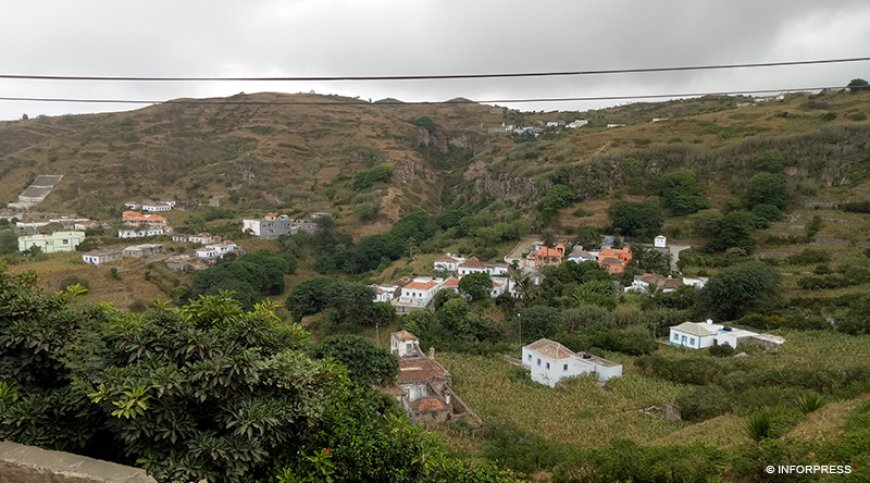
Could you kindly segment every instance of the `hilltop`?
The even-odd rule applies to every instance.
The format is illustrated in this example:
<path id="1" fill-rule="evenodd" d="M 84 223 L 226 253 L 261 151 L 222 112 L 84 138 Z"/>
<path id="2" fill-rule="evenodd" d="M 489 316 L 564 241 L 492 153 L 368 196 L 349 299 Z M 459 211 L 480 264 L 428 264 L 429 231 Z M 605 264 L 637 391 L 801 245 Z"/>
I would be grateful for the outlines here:
<path id="1" fill-rule="evenodd" d="M 384 102 L 367 103 L 351 98 L 302 94 L 263 93 L 226 98 L 235 104 L 164 104 L 128 112 L 50 117 L 0 123 L 0 183 L 11 188 L 0 193 L 0 203 L 9 203 L 38 173 L 62 173 L 66 178 L 39 208 L 46 211 L 71 212 L 100 219 L 114 217 L 117 206 L 129 198 L 177 198 L 184 207 L 205 204 L 210 196 L 222 195 L 228 208 L 249 210 L 284 209 L 295 212 L 332 211 L 356 234 L 382 231 L 404 213 L 421 208 L 434 213 L 453 204 L 471 202 L 483 207 L 498 199 L 510 200 L 526 217 L 550 185 L 566 184 L 576 192 L 578 202 L 650 192 L 650 179 L 667 170 L 685 167 L 693 169 L 715 208 L 724 202 L 757 160 L 772 152 L 783 158 L 788 177 L 808 185 L 807 193 L 859 185 L 867 173 L 865 150 L 870 124 L 864 120 L 870 108 L 870 94 L 827 93 L 820 95 L 795 94 L 758 104 L 741 97 L 713 97 L 657 103 L 640 103 L 589 112 L 523 112 L 456 99 L 440 104 Z M 539 137 L 513 136 L 491 132 L 503 124 L 520 126 L 587 118 L 589 125 L 579 129 L 543 130 Z M 356 172 L 373 170 L 368 180 L 354 184 Z M 606 124 L 626 124 L 621 128 L 607 129 Z"/>

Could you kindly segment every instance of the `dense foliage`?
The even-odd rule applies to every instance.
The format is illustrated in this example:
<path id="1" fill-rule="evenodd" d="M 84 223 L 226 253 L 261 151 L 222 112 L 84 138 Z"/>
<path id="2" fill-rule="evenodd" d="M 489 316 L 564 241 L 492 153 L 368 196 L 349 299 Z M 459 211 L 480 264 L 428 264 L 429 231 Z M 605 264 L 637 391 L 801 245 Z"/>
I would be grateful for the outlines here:
<path id="1" fill-rule="evenodd" d="M 780 292 L 781 276 L 778 271 L 769 265 L 759 262 L 747 262 L 729 267 L 712 277 L 700 293 L 700 302 L 704 311 L 718 319 L 725 320 L 734 320 L 750 312 L 769 309 L 779 302 Z"/>
<path id="2" fill-rule="evenodd" d="M 620 201 L 613 204 L 608 210 L 608 216 L 613 227 L 618 233 L 626 236 L 649 240 L 659 234 L 662 224 L 662 219 L 656 207 L 649 204 L 624 201 Z"/>
<path id="3" fill-rule="evenodd" d="M 296 263 L 294 258 L 264 250 L 260 250 L 231 260 L 225 261 L 196 274 L 193 280 L 192 290 L 194 296 L 207 295 L 214 295 L 223 290 L 232 292 L 234 298 L 240 302 L 244 308 L 251 308 L 259 300 L 261 296 L 282 294 L 284 287 L 284 275 L 295 271 Z"/>
<path id="4" fill-rule="evenodd" d="M 259 304 L 248 313 L 226 294 L 201 298 L 180 309 L 161 304 L 143 315 L 126 314 L 109 308 L 81 305 L 73 300 L 81 287 L 74 285 L 62 293 L 44 295 L 34 288 L 33 276 L 10 276 L 0 269 L 0 438 L 77 452 L 130 464 L 140 464 L 161 481 L 252 481 L 273 474 L 283 481 L 298 481 L 302 478 L 343 481 L 507 481 L 509 476 L 485 465 L 469 466 L 447 457 L 437 439 L 405 421 L 392 399 L 350 382 L 342 364 L 311 359 L 307 354 L 307 334 L 298 326 L 283 324 L 267 305 Z"/>

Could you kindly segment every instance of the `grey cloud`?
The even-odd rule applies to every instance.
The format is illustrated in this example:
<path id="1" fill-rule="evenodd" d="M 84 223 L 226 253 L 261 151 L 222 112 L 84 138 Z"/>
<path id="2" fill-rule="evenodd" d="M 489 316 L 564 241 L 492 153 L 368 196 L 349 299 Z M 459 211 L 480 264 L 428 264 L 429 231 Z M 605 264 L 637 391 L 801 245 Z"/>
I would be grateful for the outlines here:
<path id="1" fill-rule="evenodd" d="M 129 2 L 125 1 L 7 1 L 0 24 L 0 69 L 3 73 L 203 76 L 250 75 L 427 74 L 580 69 L 766 61 L 865 56 L 870 42 L 870 3 L 855 0 L 697 1 L 478 1 L 413 0 L 403 1 L 250 1 L 246 2 L 170 1 Z M 731 71 L 475 81 L 330 83 L 113 84 L 0 81 L 0 96 L 97 97 L 160 99 L 228 95 L 241 91 L 315 91 L 371 98 L 395 97 L 408 100 L 442 100 L 459 96 L 477 99 L 616 95 L 832 85 L 841 85 L 854 77 L 870 77 L 868 63 Z M 14 119 L 23 114 L 55 114 L 131 108 L 124 106 L 0 102 L 0 119 Z M 618 102 L 580 102 L 559 104 L 531 104 L 520 107 L 539 109 L 586 109 Z"/>

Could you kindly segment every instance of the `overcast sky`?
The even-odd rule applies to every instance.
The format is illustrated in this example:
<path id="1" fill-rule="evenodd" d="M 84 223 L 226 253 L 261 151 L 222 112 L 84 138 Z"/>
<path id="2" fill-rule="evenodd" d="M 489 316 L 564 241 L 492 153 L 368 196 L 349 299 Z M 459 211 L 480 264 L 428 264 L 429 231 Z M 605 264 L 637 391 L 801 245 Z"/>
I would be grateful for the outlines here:
<path id="1" fill-rule="evenodd" d="M 0 74 L 21 74 L 152 76 L 271 76 L 440 74 L 576 70 L 863 57 L 870 55 L 870 0 L 595 0 L 392 0 L 303 0 L 263 1 L 147 0 L 132 2 L 112 0 L 4 0 L 0 14 Z M 459 96 L 476 99 L 629 95 L 843 85 L 856 76 L 870 79 L 870 62 L 844 64 L 716 71 L 573 77 L 444 81 L 286 83 L 113 83 L 0 80 L 1 97 L 67 97 L 156 99 L 221 96 L 262 91 L 335 93 L 367 99 L 444 100 Z M 128 106 L 0 101 L 0 119 L 15 119 L 26 113 L 31 116 L 132 109 Z M 527 109 L 587 109 L 620 102 L 541 103 L 512 106 Z"/>

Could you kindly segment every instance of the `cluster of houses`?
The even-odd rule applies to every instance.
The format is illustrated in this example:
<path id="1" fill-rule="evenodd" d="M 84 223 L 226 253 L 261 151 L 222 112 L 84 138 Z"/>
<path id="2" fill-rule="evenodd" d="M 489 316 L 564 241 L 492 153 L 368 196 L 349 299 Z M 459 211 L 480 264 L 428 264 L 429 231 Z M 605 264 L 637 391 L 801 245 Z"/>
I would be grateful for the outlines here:
<path id="1" fill-rule="evenodd" d="M 399 373 L 393 386 L 381 388 L 382 391 L 395 397 L 413 422 L 420 424 L 435 424 L 459 421 L 463 421 L 473 427 L 481 425 L 481 420 L 455 393 L 452 388 L 452 375 L 434 359 L 434 350 L 430 348 L 428 357 L 423 354 L 417 337 L 405 330 L 392 333 L 390 340 L 390 350 L 399 360 Z"/>
<path id="2" fill-rule="evenodd" d="M 613 248 L 612 243 L 605 242 L 599 250 L 586 250 L 580 245 L 573 246 L 571 252 L 566 254 L 566 246 L 560 243 L 552 247 L 548 247 L 542 243 L 535 243 L 525 257 L 516 260 L 518 267 L 526 273 L 535 273 L 548 266 L 559 266 L 565 261 L 572 261 L 576 263 L 591 261 L 597 262 L 600 267 L 606 269 L 608 273 L 613 274 L 623 273 L 633 258 L 630 247 Z"/>
<path id="3" fill-rule="evenodd" d="M 232 241 L 221 241 L 220 237 L 204 233 L 191 235 L 180 234 L 173 236 L 173 241 L 205 245 L 196 249 L 193 256 L 185 254 L 176 255 L 165 260 L 170 268 L 183 269 L 190 267 L 196 269 L 206 268 L 212 263 L 230 253 L 236 253 L 241 249 Z M 83 254 L 82 259 L 86 264 L 100 265 L 111 262 L 117 261 L 123 258 L 144 258 L 165 253 L 167 248 L 162 244 L 155 244 L 154 243 L 96 250 Z"/>
<path id="4" fill-rule="evenodd" d="M 488 129 L 492 133 L 499 133 L 513 135 L 527 135 L 536 137 L 540 135 L 544 129 L 548 130 L 557 129 L 575 129 L 583 127 L 589 124 L 589 120 L 577 120 L 567 123 L 564 121 L 538 121 L 534 126 L 516 126 L 512 124 L 503 123 L 499 126 Z"/>
<path id="5" fill-rule="evenodd" d="M 122 221 L 125 227 L 118 230 L 118 238 L 137 238 L 164 235 L 172 233 L 172 228 L 168 223 L 166 218 L 162 215 L 150 213 L 142 213 L 130 210 L 127 210 L 122 212 Z"/>
<path id="6" fill-rule="evenodd" d="M 507 263 L 485 263 L 474 257 L 467 258 L 449 253 L 433 261 L 433 270 L 445 276 L 435 277 L 425 276 L 415 277 L 401 285 L 373 285 L 375 302 L 388 302 L 392 304 L 398 313 L 406 313 L 411 311 L 424 309 L 429 306 L 438 292 L 442 290 L 458 291 L 461 278 L 472 273 L 487 273 L 492 279 L 491 297 L 497 297 L 508 292 L 515 296 L 513 283 L 508 276 L 510 268 Z"/>
<path id="7" fill-rule="evenodd" d="M 294 219 L 285 214 L 277 215 L 274 213 L 267 213 L 263 218 L 253 219 L 243 219 L 242 231 L 247 234 L 259 237 L 264 240 L 273 240 L 285 235 L 293 235 L 301 231 L 312 233 L 317 230 L 317 225 L 314 221 Z"/>

